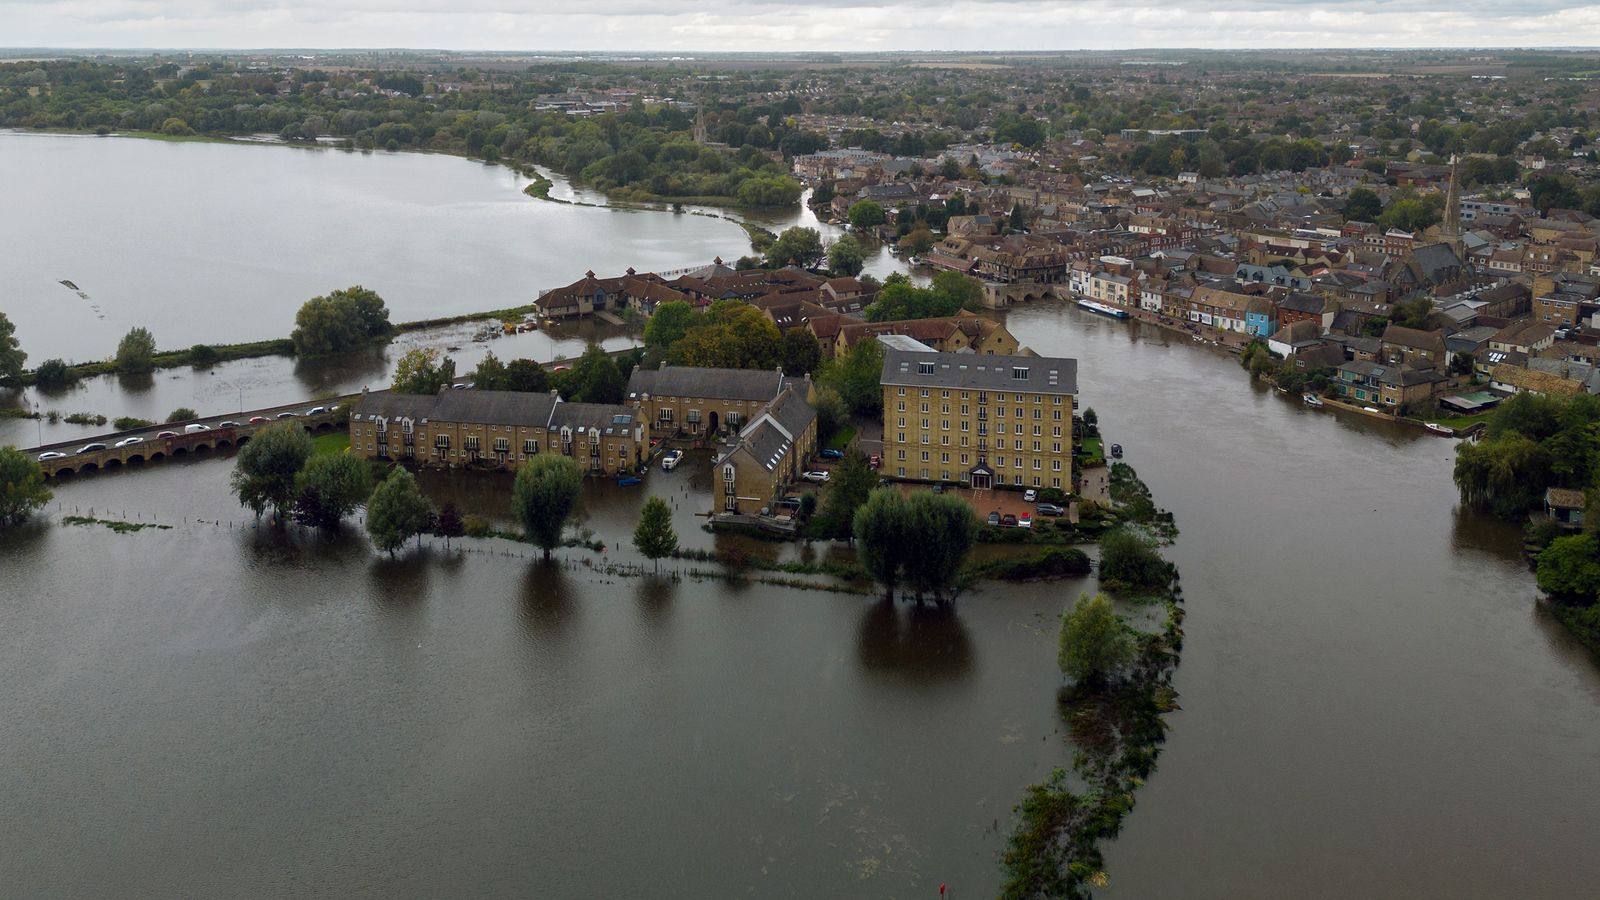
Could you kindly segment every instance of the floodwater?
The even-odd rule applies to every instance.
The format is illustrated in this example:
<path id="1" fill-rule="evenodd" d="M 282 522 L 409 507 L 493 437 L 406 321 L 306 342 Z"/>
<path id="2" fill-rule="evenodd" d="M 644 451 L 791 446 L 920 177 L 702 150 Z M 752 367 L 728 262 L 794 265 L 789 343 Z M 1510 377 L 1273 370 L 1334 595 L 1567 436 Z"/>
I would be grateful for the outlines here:
<path id="1" fill-rule="evenodd" d="M 374 555 L 355 532 L 334 540 L 259 532 L 226 496 L 227 463 L 205 459 L 62 483 L 52 519 L 75 510 L 176 526 L 128 535 L 51 523 L 0 537 L 8 591 L 0 640 L 3 795 L 12 814 L 1 842 L 9 889 L 20 894 L 429 895 L 527 892 L 543 896 L 930 896 L 944 882 L 959 896 L 993 895 L 1010 806 L 1071 751 L 1055 720 L 1054 620 L 1086 582 L 984 587 L 947 615 L 886 607 L 867 597 L 744 583 L 623 577 L 586 565 L 621 559 L 643 495 L 669 497 L 685 546 L 714 546 L 697 524 L 711 485 L 699 462 L 651 475 L 642 489 L 590 484 L 580 525 L 611 545 L 604 555 L 563 549 L 561 566 L 541 566 L 521 544 L 467 541 L 468 554 L 449 554 L 435 541 L 392 562 Z M 1040 352 L 1078 355 L 1083 397 L 1183 529 L 1175 548 L 1190 614 L 1169 743 L 1108 861 L 1111 897 L 1588 896 L 1600 873 L 1592 848 L 1600 788 L 1591 770 L 1600 741 L 1600 669 L 1535 607 L 1516 531 L 1454 510 L 1449 440 L 1317 411 L 1251 387 L 1231 355 L 1056 304 L 1013 311 L 1010 324 Z M 424 488 L 476 515 L 503 519 L 509 478 L 458 473 L 425 476 Z"/>

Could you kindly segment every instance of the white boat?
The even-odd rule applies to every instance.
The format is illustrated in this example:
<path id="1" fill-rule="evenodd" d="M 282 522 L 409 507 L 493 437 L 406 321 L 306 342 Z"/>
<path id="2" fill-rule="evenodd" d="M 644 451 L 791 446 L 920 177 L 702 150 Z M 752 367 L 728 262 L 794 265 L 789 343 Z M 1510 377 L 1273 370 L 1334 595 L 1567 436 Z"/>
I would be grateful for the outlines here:
<path id="1" fill-rule="evenodd" d="M 1448 436 L 1453 436 L 1455 431 L 1451 428 L 1437 423 L 1430 422 L 1425 424 L 1428 429 L 1433 432 Z"/>
<path id="2" fill-rule="evenodd" d="M 1303 402 L 1308 406 L 1317 407 L 1322 407 L 1324 403 L 1321 398 L 1314 394 L 1310 393 L 1305 393 L 1302 397 Z"/>
<path id="3" fill-rule="evenodd" d="M 1121 319 L 1129 319 L 1129 313 L 1124 309 L 1102 303 L 1083 297 L 1079 297 L 1075 300 L 1079 307 L 1095 312 Z"/>

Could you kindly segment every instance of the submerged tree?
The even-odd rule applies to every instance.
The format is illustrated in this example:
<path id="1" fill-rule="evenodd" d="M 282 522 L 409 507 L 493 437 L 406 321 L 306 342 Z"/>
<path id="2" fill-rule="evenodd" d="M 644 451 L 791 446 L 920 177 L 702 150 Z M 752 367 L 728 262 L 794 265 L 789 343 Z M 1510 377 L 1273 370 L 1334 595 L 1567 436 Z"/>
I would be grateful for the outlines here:
<path id="1" fill-rule="evenodd" d="M 304 525 L 323 528 L 332 528 L 364 502 L 372 491 L 370 465 L 364 460 L 345 453 L 314 455 L 296 477 L 297 493 L 295 512 L 296 521 Z"/>
<path id="2" fill-rule="evenodd" d="M 39 463 L 28 455 L 11 447 L 0 447 L 0 526 L 10 526 L 20 524 L 52 498 L 52 493 L 45 486 L 43 473 Z"/>
<path id="3" fill-rule="evenodd" d="M 1082 685 L 1096 686 L 1117 678 L 1133 660 L 1136 650 L 1132 630 L 1114 611 L 1108 598 L 1098 593 L 1092 599 L 1084 592 L 1070 610 L 1063 614 L 1059 640 L 1058 663 L 1063 673 Z"/>
<path id="4" fill-rule="evenodd" d="M 15 325 L 0 311 L 0 384 L 15 382 L 22 373 L 27 354 L 20 349 L 20 345 L 15 336 Z"/>
<path id="5" fill-rule="evenodd" d="M 296 478 L 312 452 L 312 442 L 304 428 L 292 421 L 270 425 L 264 428 L 239 450 L 231 483 L 242 505 L 250 507 L 259 519 L 268 506 L 272 506 L 280 523 L 296 500 Z"/>
<path id="6" fill-rule="evenodd" d="M 896 488 L 884 487 L 873 490 L 853 516 L 852 531 L 856 543 L 858 560 L 875 581 L 883 587 L 885 599 L 892 598 L 894 590 L 899 581 L 901 569 L 908 551 L 907 538 L 909 533 L 910 513 L 904 498 Z"/>
<path id="7" fill-rule="evenodd" d="M 427 528 L 432 517 L 432 505 L 420 492 L 415 479 L 409 471 L 396 467 L 373 491 L 367 502 L 366 527 L 376 546 L 391 556 L 411 537 L 419 535 Z"/>
<path id="8" fill-rule="evenodd" d="M 115 364 L 120 374 L 141 374 L 150 372 L 154 367 L 154 358 L 156 351 L 156 342 L 151 332 L 143 327 L 134 327 L 123 337 L 119 343 L 115 358 Z"/>
<path id="9" fill-rule="evenodd" d="M 659 497 L 650 497 L 644 505 L 633 538 L 634 545 L 643 556 L 654 561 L 656 570 L 659 571 L 659 559 L 670 555 L 678 548 L 678 539 L 671 522 L 671 511 L 666 502 Z"/>
<path id="10" fill-rule="evenodd" d="M 563 530 L 581 492 L 582 476 L 578 466 L 568 457 L 556 455 L 537 455 L 519 468 L 513 486 L 512 506 L 514 515 L 529 537 L 542 549 L 544 558 L 549 559 L 552 550 L 560 544 Z"/>

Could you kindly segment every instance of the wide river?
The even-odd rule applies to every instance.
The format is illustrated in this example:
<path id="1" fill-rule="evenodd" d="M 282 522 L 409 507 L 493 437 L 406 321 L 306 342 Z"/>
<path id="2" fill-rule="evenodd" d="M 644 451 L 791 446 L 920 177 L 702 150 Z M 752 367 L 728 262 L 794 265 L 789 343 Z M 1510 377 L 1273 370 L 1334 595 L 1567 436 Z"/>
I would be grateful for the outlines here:
<path id="1" fill-rule="evenodd" d="M 563 566 L 539 566 L 518 545 L 473 541 L 464 557 L 434 545 L 389 563 L 353 534 L 331 540 L 256 531 L 226 495 L 227 462 L 203 460 L 62 483 L 47 522 L 0 536 L 0 754 L 9 762 L 0 773 L 0 876 L 12 896 L 824 896 L 992 896 L 1011 808 L 1025 786 L 1071 758 L 1055 716 L 1055 618 L 1086 583 L 983 587 L 945 615 L 885 607 L 865 597 L 716 581 L 661 581 L 602 574 L 587 551 L 562 550 Z M 1180 564 L 1190 618 L 1169 742 L 1120 839 L 1108 848 L 1109 897 L 1585 897 L 1600 883 L 1599 668 L 1536 605 L 1515 529 L 1456 510 L 1450 440 L 1317 411 L 1251 386 L 1233 356 L 1052 303 L 1013 311 L 1009 326 L 1038 352 L 1079 357 L 1081 394 L 1183 530 L 1170 555 Z M 692 464 L 631 490 L 592 484 L 582 515 L 618 560 L 645 492 L 674 498 L 685 544 L 712 546 L 691 515 L 707 498 L 706 471 Z M 504 516 L 504 478 L 428 478 L 429 491 L 489 516 Z M 94 512 L 175 526 L 129 534 L 58 524 L 64 513 Z"/>

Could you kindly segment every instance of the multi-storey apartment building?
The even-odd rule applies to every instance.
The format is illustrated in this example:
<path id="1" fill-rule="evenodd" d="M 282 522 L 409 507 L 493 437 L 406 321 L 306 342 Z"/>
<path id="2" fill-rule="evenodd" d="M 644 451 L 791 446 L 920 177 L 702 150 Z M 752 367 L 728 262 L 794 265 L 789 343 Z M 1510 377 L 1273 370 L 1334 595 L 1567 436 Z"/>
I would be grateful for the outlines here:
<path id="1" fill-rule="evenodd" d="M 1023 356 L 975 356 L 971 354 L 914 351 L 886 348 L 881 378 L 884 402 L 884 472 L 896 478 L 924 481 L 957 482 L 977 488 L 1012 486 L 1072 489 L 1073 413 L 1077 405 L 1077 359 Z"/>
<path id="2" fill-rule="evenodd" d="M 664 365 L 659 369 L 636 368 L 631 374 L 625 402 L 639 405 L 656 433 L 663 436 L 678 434 L 694 436 L 737 433 L 788 386 L 795 386 L 800 397 L 808 403 L 815 399 L 810 379 L 785 376 L 781 369 L 767 370 L 722 369 Z"/>
<path id="3" fill-rule="evenodd" d="M 512 470 L 539 453 L 554 453 L 572 457 L 586 473 L 612 475 L 633 471 L 646 460 L 650 442 L 649 422 L 637 405 L 620 406 L 564 402 L 555 394 L 468 390 L 446 390 L 437 395 L 406 395 L 389 391 L 365 392 L 353 406 L 350 424 L 351 452 L 369 459 L 451 467 L 471 466 Z"/>

